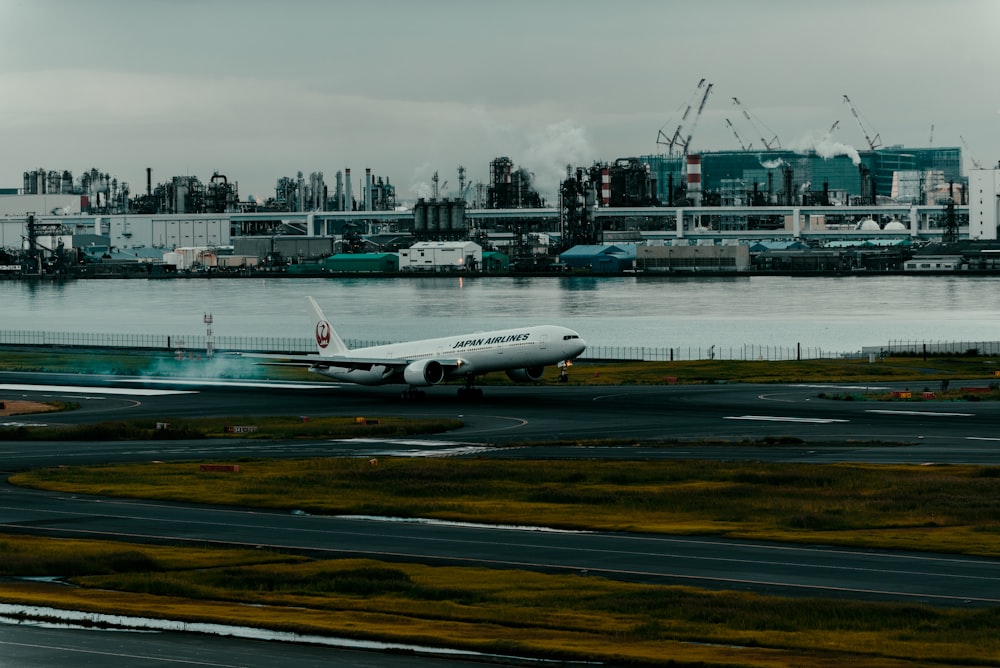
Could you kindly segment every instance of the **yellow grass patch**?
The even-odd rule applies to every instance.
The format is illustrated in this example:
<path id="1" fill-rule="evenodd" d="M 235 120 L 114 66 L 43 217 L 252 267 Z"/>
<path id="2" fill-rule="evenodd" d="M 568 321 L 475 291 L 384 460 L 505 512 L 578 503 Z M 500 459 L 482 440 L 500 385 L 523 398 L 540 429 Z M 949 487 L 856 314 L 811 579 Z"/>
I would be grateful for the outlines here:
<path id="1" fill-rule="evenodd" d="M 53 405 L 48 403 L 22 400 L 8 400 L 0 399 L 0 401 L 3 405 L 0 409 L 0 416 L 24 415 L 51 412 L 61 410 L 59 406 Z"/>

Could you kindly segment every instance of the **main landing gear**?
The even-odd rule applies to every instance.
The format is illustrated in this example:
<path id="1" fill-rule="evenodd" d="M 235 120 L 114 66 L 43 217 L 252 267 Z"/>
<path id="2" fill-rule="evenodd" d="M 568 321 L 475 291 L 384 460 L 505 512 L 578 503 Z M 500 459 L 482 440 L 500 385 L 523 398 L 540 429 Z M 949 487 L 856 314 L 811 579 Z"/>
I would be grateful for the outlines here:
<path id="1" fill-rule="evenodd" d="M 409 388 L 401 392 L 401 398 L 405 400 L 406 399 L 412 400 L 421 399 L 425 397 L 425 392 L 415 387 L 409 387 Z"/>
<path id="2" fill-rule="evenodd" d="M 466 400 L 475 400 L 483 398 L 483 392 L 481 388 L 474 387 L 475 376 L 470 375 L 465 377 L 465 386 L 458 389 L 458 398 Z"/>

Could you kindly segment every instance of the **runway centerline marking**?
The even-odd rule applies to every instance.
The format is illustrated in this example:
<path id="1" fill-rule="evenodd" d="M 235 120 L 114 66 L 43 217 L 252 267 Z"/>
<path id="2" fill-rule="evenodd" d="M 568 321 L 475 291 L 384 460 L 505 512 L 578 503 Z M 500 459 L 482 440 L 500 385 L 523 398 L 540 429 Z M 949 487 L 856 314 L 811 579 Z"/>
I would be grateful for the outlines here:
<path id="1" fill-rule="evenodd" d="M 763 421 L 782 422 L 807 423 L 824 424 L 849 422 L 849 420 L 832 418 L 806 418 L 782 416 L 744 415 L 742 416 L 728 416 L 723 419 L 730 420 Z"/>
<path id="2" fill-rule="evenodd" d="M 869 409 L 864 412 L 880 414 L 891 414 L 934 417 L 975 417 L 975 414 L 969 413 L 947 412 L 908 410 L 876 409 Z"/>
<path id="3" fill-rule="evenodd" d="M 790 384 L 789 387 L 793 387 L 817 389 L 850 389 L 875 391 L 879 390 L 883 391 L 891 389 L 890 387 L 886 387 L 871 385 L 842 385 L 820 384 Z"/>

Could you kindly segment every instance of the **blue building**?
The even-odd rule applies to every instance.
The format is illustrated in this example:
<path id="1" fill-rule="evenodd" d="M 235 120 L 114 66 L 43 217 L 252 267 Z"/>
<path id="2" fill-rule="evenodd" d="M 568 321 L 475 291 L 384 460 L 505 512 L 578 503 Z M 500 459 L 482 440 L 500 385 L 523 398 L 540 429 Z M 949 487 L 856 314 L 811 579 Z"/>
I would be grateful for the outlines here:
<path id="1" fill-rule="evenodd" d="M 636 244 L 620 244 L 616 245 L 576 245 L 560 254 L 560 262 L 574 270 L 587 270 L 596 273 L 617 273 L 634 268 L 636 259 Z"/>

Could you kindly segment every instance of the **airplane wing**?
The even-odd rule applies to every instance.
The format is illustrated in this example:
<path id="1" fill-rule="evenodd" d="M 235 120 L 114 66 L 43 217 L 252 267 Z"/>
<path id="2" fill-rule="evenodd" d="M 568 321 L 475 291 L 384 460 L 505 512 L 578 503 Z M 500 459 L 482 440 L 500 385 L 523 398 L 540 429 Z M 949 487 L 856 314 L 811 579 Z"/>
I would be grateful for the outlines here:
<path id="1" fill-rule="evenodd" d="M 262 365 L 279 366 L 300 366 L 335 367 L 367 370 L 374 366 L 382 366 L 388 368 L 402 369 L 408 366 L 416 360 L 411 358 L 372 358 L 349 356 L 309 354 L 246 353 L 241 352 L 233 354 L 243 357 L 276 360 L 272 362 L 261 362 Z M 465 360 L 458 358 L 444 358 L 432 357 L 433 361 L 446 368 L 457 368 L 467 364 Z"/>

